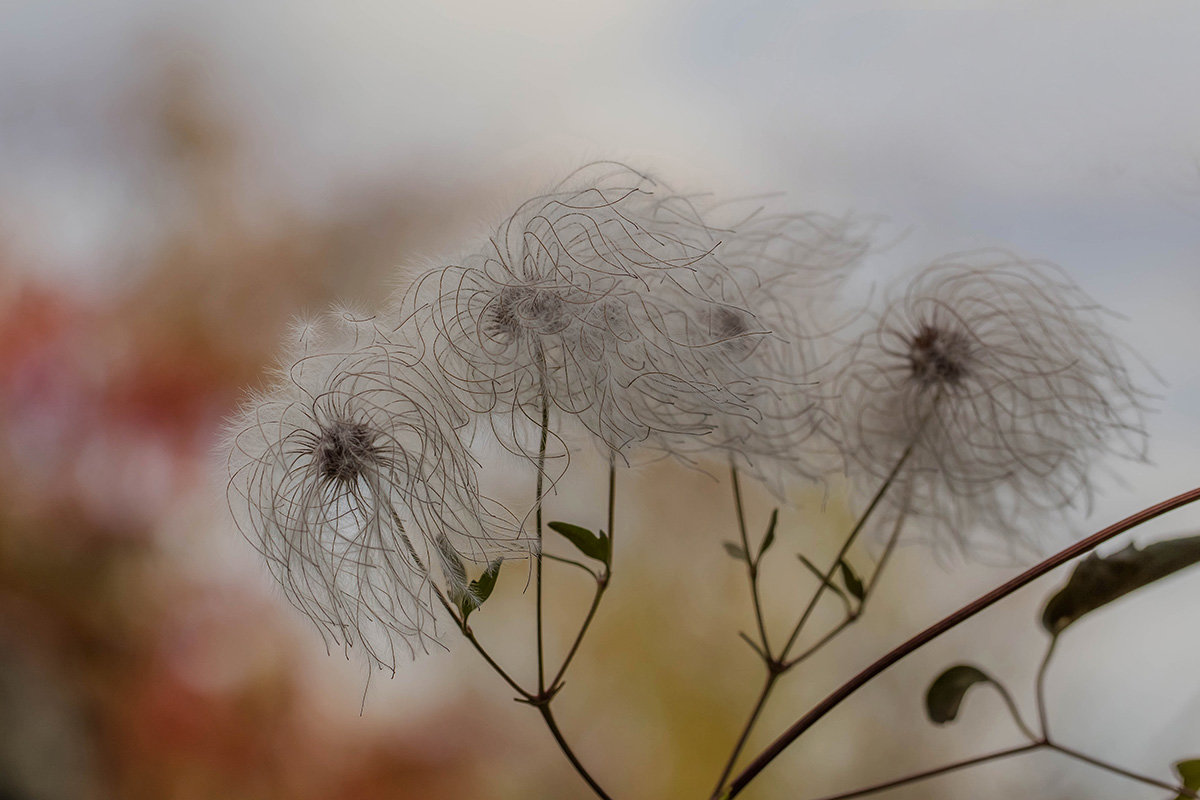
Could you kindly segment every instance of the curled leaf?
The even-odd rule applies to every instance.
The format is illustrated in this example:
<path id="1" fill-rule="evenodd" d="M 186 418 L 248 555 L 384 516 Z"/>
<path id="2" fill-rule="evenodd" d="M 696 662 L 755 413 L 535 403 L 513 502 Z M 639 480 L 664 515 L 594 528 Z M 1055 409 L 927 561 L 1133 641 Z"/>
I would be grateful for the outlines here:
<path id="1" fill-rule="evenodd" d="M 1103 558 L 1093 553 L 1078 564 L 1068 581 L 1047 603 L 1042 614 L 1042 625 L 1051 635 L 1056 635 L 1085 615 L 1127 594 L 1194 564 L 1200 561 L 1200 535 L 1157 542 L 1140 549 L 1132 545 Z"/>
<path id="2" fill-rule="evenodd" d="M 990 676 L 974 666 L 962 664 L 953 666 L 944 671 L 930 686 L 926 694 L 926 710 L 932 722 L 942 725 L 956 719 L 962 702 L 968 690 L 977 683 L 996 683 Z"/>

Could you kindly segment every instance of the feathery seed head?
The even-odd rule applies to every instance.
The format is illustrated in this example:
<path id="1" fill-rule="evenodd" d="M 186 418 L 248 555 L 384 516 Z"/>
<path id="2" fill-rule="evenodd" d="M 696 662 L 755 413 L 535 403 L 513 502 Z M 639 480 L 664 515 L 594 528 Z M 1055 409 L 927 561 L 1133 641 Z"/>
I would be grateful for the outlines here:
<path id="1" fill-rule="evenodd" d="M 414 654 L 436 638 L 438 582 L 462 590 L 461 568 L 449 553 L 477 561 L 521 548 L 511 523 L 478 496 L 473 462 L 456 435 L 464 420 L 444 397 L 415 354 L 394 342 L 385 342 L 372 323 L 339 314 L 302 325 L 271 386 L 252 398 L 228 428 L 228 501 L 241 531 L 260 552 L 290 602 L 312 619 L 329 639 L 347 648 L 358 645 L 371 663 L 394 671 L 400 653 Z"/>
<path id="2" fill-rule="evenodd" d="M 525 202 L 492 236 L 485 250 L 455 265 L 421 275 L 399 302 L 394 318 L 417 318 L 436 333 L 432 354 L 448 387 L 469 413 L 488 416 L 501 442 L 526 457 L 535 446 L 543 403 L 549 403 L 558 423 L 578 423 L 611 451 L 622 453 L 665 432 L 695 435 L 710 432 L 715 415 L 745 406 L 733 390 L 703 371 L 697 348 L 713 342 L 693 336 L 692 307 L 679 299 L 700 290 L 696 277 L 698 266 L 710 258 L 712 244 L 686 201 L 626 166 L 605 162 L 580 169 L 549 194 Z"/>
<path id="3" fill-rule="evenodd" d="M 843 432 L 842 449 L 850 476 L 861 491 L 872 493 L 909 447 L 912 451 L 887 499 L 895 508 L 907 504 L 913 515 L 930 521 L 932 533 L 965 545 L 974 528 L 999 533 L 1008 550 L 1036 548 L 1029 521 L 1036 516 L 1089 505 L 1094 492 L 1094 463 L 1108 455 L 1140 459 L 1145 455 L 1145 394 L 1136 388 L 1124 362 L 1129 350 L 1109 334 L 1100 308 L 1054 266 L 1026 262 L 1005 253 L 983 252 L 944 260 L 921 270 L 902 295 L 894 295 L 846 357 L 838 379 Z"/>
<path id="4" fill-rule="evenodd" d="M 865 228 L 853 219 L 838 220 L 815 214 L 795 215 L 768 213 L 757 203 L 746 214 L 744 201 L 704 208 L 705 231 L 712 239 L 712 257 L 696 265 L 699 290 L 681 296 L 678 303 L 691 307 L 691 316 L 699 322 L 689 332 L 697 356 L 696 367 L 712 381 L 731 388 L 743 405 L 732 412 L 713 416 L 713 432 L 701 439 L 676 437 L 669 443 L 675 450 L 690 451 L 718 448 L 782 497 L 786 481 L 793 477 L 817 478 L 829 471 L 835 448 L 823 440 L 822 429 L 827 420 L 822 385 L 827 357 L 820 348 L 834 289 L 869 248 Z"/>

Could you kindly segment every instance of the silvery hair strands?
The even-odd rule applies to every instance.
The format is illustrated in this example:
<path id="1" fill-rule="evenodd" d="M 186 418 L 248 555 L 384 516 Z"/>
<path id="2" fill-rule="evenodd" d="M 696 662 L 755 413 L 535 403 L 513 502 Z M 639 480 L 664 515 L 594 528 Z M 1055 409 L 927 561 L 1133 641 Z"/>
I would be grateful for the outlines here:
<path id="1" fill-rule="evenodd" d="M 864 490 L 878 484 L 909 446 L 912 452 L 890 497 L 930 524 L 938 535 L 966 545 L 972 532 L 992 531 L 1010 546 L 1029 545 L 1042 526 L 1027 525 L 1032 516 L 1091 502 L 1095 461 L 1107 454 L 1143 459 L 1145 451 L 1144 395 L 1135 388 L 1122 356 L 1128 351 L 1108 334 L 1101 310 L 1055 267 L 1022 261 L 1006 253 L 986 252 L 942 260 L 922 270 L 901 295 L 894 294 L 849 354 L 839 379 L 844 452 L 852 480 Z"/>
<path id="2" fill-rule="evenodd" d="M 684 330 L 693 308 L 677 299 L 703 292 L 698 271 L 720 269 L 687 204 L 645 176 L 621 165 L 603 162 L 579 170 L 550 193 L 524 203 L 493 235 L 484 249 L 456 265 L 430 271 L 414 281 L 390 315 L 436 332 L 430 349 L 448 389 L 470 413 L 488 416 L 499 439 L 515 452 L 530 455 L 544 404 L 564 421 L 580 424 L 611 452 L 621 454 L 662 434 L 701 435 L 711 432 L 717 414 L 754 414 L 733 384 L 706 372 L 700 344 Z"/>
<path id="3" fill-rule="evenodd" d="M 382 339 L 372 323 L 342 312 L 297 327 L 293 342 L 270 386 L 250 399 L 228 429 L 229 502 L 240 529 L 263 556 L 289 601 L 313 620 L 332 641 L 347 648 L 360 646 L 371 664 L 394 671 L 399 652 L 411 656 L 435 639 L 438 583 L 450 590 L 464 590 L 458 557 L 481 561 L 498 552 L 520 551 L 512 523 L 488 511 L 476 488 L 475 464 L 456 435 L 465 421 L 439 391 L 416 355 Z"/>

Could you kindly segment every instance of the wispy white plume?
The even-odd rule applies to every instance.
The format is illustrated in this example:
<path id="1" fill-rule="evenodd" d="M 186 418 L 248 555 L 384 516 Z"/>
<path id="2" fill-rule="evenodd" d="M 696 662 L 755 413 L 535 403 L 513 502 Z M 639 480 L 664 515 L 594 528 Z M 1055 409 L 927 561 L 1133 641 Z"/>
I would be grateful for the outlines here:
<path id="1" fill-rule="evenodd" d="M 383 339 L 373 323 L 339 311 L 327 317 L 298 325 L 291 345 L 269 387 L 251 398 L 228 428 L 228 500 L 241 531 L 260 552 L 289 601 L 311 618 L 332 641 L 347 648 L 360 647 L 370 663 L 394 671 L 399 655 L 413 655 L 436 639 L 437 587 L 464 589 L 455 556 L 481 561 L 495 553 L 519 549 L 513 525 L 478 496 L 475 465 L 456 435 L 465 421 L 412 351 Z"/>
<path id="2" fill-rule="evenodd" d="M 616 454 L 665 434 L 697 436 L 712 432 L 717 415 L 752 415 L 735 386 L 704 370 L 703 342 L 690 335 L 694 306 L 679 300 L 704 291 L 698 275 L 713 253 L 690 206 L 649 178 L 622 165 L 602 161 L 576 172 L 551 193 L 526 202 L 495 232 L 484 249 L 455 265 L 425 273 L 398 302 L 391 316 L 434 331 L 430 352 L 450 391 L 469 412 L 488 416 L 501 441 L 525 456 L 534 450 L 544 402 L 558 423 L 578 423 Z"/>
<path id="3" fill-rule="evenodd" d="M 1097 462 L 1110 455 L 1144 459 L 1146 440 L 1144 429 L 1145 396 L 1135 388 L 1125 363 L 1130 351 L 1108 333 L 1104 312 L 1054 266 L 1026 262 L 1004 252 L 983 252 L 945 259 L 922 270 L 902 294 L 893 293 L 872 327 L 849 353 L 840 376 L 843 451 L 853 483 L 872 493 L 909 447 L 913 450 L 888 498 L 893 505 L 908 503 L 914 515 L 924 518 L 936 536 L 965 545 L 975 532 L 993 532 L 1009 550 L 1036 546 L 1045 529 L 1045 515 L 1090 505 Z"/>

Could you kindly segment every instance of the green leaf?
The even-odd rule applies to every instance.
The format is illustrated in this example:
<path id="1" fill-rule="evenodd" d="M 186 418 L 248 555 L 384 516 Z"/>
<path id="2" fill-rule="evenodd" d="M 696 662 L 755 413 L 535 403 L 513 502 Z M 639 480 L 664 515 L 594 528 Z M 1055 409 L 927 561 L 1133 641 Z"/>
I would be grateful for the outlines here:
<path id="1" fill-rule="evenodd" d="M 495 586 L 503 560 L 498 558 L 489 563 L 483 574 L 478 579 L 471 581 L 469 588 L 470 592 L 474 597 L 479 607 L 490 597 Z"/>
<path id="2" fill-rule="evenodd" d="M 1174 766 L 1183 787 L 1195 792 L 1200 790 L 1200 759 L 1191 759 L 1177 762 Z M 1185 795 L 1181 794 L 1177 796 L 1176 800 L 1190 800 Z"/>
<path id="3" fill-rule="evenodd" d="M 842 579 L 848 592 L 854 597 L 861 602 L 865 596 L 865 592 L 864 585 L 846 561 L 842 560 L 839 564 Z"/>
<path id="4" fill-rule="evenodd" d="M 1200 561 L 1200 535 L 1153 543 L 1141 549 L 1131 545 L 1109 556 L 1101 557 L 1094 553 L 1078 564 L 1065 586 L 1047 602 L 1042 615 L 1042 625 L 1051 635 L 1056 635 L 1085 615 L 1127 594 L 1194 564 Z"/>
<path id="5" fill-rule="evenodd" d="M 481 607 L 493 591 L 503 559 L 497 559 L 489 563 L 483 574 L 477 580 L 472 580 L 465 591 L 456 587 L 452 584 L 449 589 L 449 595 L 451 600 L 459 610 L 464 623 L 471 613 Z"/>
<path id="6" fill-rule="evenodd" d="M 994 679 L 974 666 L 962 664 L 947 668 L 930 686 L 926 695 L 926 709 L 929 717 L 934 723 L 942 725 L 956 719 L 966 692 L 974 685 L 980 683 L 995 683 Z"/>
<path id="7" fill-rule="evenodd" d="M 766 532 L 759 549 L 758 557 L 759 561 L 765 553 L 775 541 L 775 534 L 778 515 L 778 509 L 773 509 L 771 517 Z"/>
<path id="8" fill-rule="evenodd" d="M 728 555 L 737 560 L 744 561 L 746 560 L 746 552 L 741 546 L 732 542 L 726 541 L 722 543 L 724 548 Z"/>
<path id="9" fill-rule="evenodd" d="M 583 527 L 564 522 L 554 521 L 548 523 L 548 527 L 561 535 L 574 545 L 580 552 L 589 557 L 608 564 L 611 557 L 611 543 L 608 537 L 601 531 L 598 535 Z"/>

